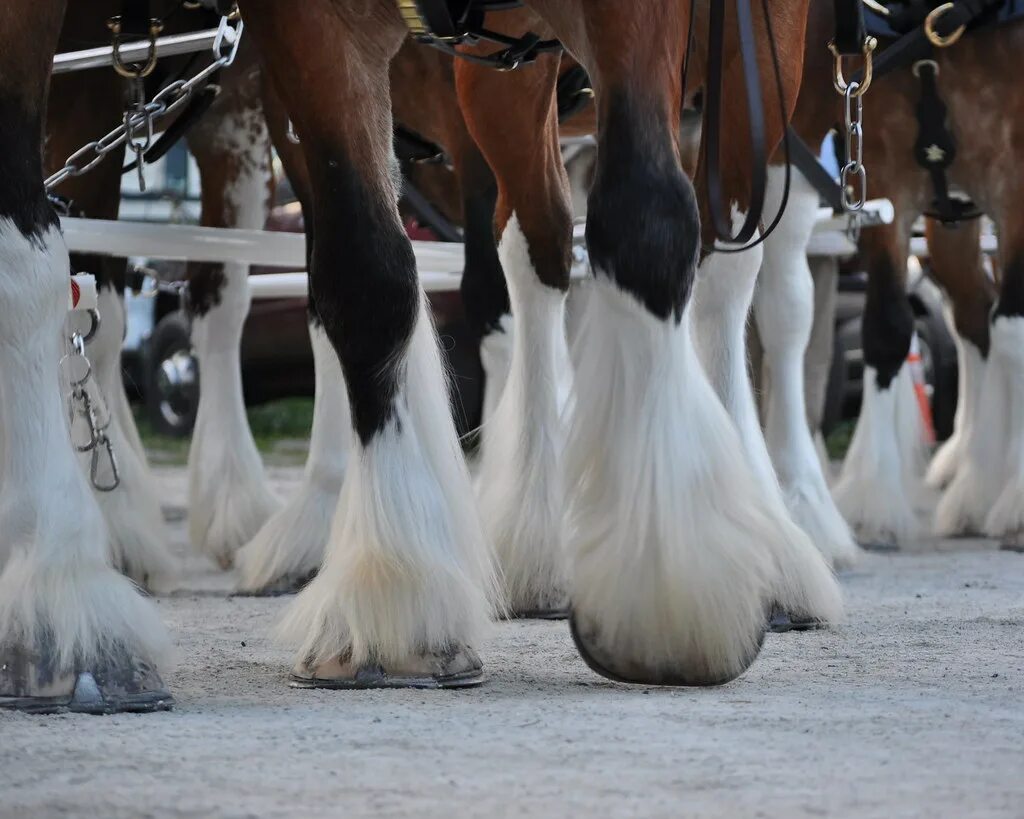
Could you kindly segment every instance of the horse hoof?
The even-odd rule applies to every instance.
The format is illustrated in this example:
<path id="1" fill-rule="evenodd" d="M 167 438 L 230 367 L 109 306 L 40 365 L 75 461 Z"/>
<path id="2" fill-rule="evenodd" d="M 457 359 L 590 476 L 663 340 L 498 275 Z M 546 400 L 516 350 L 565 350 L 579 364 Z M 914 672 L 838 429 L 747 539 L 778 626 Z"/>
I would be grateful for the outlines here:
<path id="1" fill-rule="evenodd" d="M 1024 544 L 1010 543 L 1004 543 L 999 546 L 1000 551 L 1004 551 L 1024 554 Z"/>
<path id="2" fill-rule="evenodd" d="M 745 658 L 739 669 L 732 672 L 724 672 L 705 667 L 662 669 L 650 667 L 633 658 L 614 658 L 598 646 L 596 629 L 585 630 L 581 628 L 576 612 L 570 612 L 569 623 L 574 644 L 587 666 L 597 674 L 615 682 L 631 684 L 684 687 L 707 687 L 725 684 L 736 678 L 752 664 L 757 657 L 763 644 L 765 631 L 761 632 L 756 648 L 751 655 Z"/>
<path id="3" fill-rule="evenodd" d="M 291 675 L 289 683 L 292 688 L 320 688 L 341 690 L 414 688 L 419 689 L 443 689 L 479 686 L 484 680 L 481 661 L 475 651 L 466 645 L 444 652 L 432 653 L 412 658 L 406 662 L 390 666 L 370 661 L 357 666 L 343 654 L 313 668 L 301 663 Z"/>
<path id="4" fill-rule="evenodd" d="M 898 544 L 894 542 L 862 542 L 858 544 L 864 551 L 883 554 L 899 552 L 900 548 Z"/>
<path id="5" fill-rule="evenodd" d="M 55 673 L 52 659 L 20 650 L 12 650 L 0 659 L 0 708 L 43 714 L 72 712 L 85 714 L 142 713 L 172 710 L 173 699 L 154 668 L 148 663 L 123 651 L 97 662 L 91 670 L 80 670 L 63 674 Z"/>
<path id="6" fill-rule="evenodd" d="M 793 631 L 797 632 L 826 629 L 828 624 L 817 618 L 801 615 L 792 614 L 779 609 L 774 609 L 769 617 L 768 631 L 772 633 L 785 633 Z"/>
<path id="7" fill-rule="evenodd" d="M 237 590 L 232 596 L 239 597 L 276 597 L 289 595 L 297 593 L 315 577 L 317 573 L 316 570 L 298 575 L 288 575 L 273 582 L 261 588 Z"/>

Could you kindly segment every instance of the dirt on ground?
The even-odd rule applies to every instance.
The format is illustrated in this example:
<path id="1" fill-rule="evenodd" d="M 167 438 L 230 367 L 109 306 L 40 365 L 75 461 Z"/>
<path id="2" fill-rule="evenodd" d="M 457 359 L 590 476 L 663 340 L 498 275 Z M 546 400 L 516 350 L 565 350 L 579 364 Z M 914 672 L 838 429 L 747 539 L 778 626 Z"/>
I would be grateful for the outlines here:
<path id="1" fill-rule="evenodd" d="M 267 636 L 289 599 L 230 598 L 232 578 L 189 556 L 182 591 L 156 601 L 180 648 L 177 668 L 165 675 L 177 701 L 173 713 L 103 717 L 0 714 L 0 817 L 194 817 L 500 817 L 635 816 L 670 817 L 1024 817 L 1024 555 L 1000 551 L 990 541 L 932 541 L 909 553 L 866 556 L 860 568 L 843 576 L 848 622 L 829 631 L 769 635 L 759 661 L 739 679 L 724 687 L 694 690 L 631 688 L 596 677 L 577 657 L 564 622 L 500 623 L 481 650 L 490 679 L 479 689 L 451 692 L 384 691 L 346 692 L 291 690 L 285 683 L 292 656 Z M 184 503 L 183 469 L 161 470 L 170 501 Z M 295 485 L 298 469 L 277 469 L 272 476 L 282 494 Z M 186 555 L 184 522 L 173 523 L 177 550 Z"/>

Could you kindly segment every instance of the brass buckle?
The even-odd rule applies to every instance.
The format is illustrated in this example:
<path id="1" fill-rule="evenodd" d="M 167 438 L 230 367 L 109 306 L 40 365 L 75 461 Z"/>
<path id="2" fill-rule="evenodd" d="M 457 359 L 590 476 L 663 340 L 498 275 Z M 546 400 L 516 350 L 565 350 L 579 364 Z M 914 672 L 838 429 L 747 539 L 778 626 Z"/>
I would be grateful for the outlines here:
<path id="1" fill-rule="evenodd" d="M 869 36 L 865 39 L 863 49 L 864 75 L 858 86 L 852 93 L 854 97 L 861 97 L 866 93 L 872 83 L 873 75 L 873 53 L 877 46 L 877 38 Z M 844 75 L 844 57 L 839 52 L 833 40 L 829 44 L 829 48 L 834 57 L 834 75 L 833 80 L 836 91 L 841 95 L 845 95 L 849 84 Z"/>
<path id="2" fill-rule="evenodd" d="M 112 60 L 115 71 L 121 76 L 128 79 L 138 79 L 148 76 L 154 69 L 158 60 L 156 49 L 156 41 L 163 29 L 163 25 L 161 21 L 155 18 L 150 19 L 149 26 L 149 44 L 146 62 L 139 68 L 128 65 L 121 58 L 120 50 L 122 43 L 121 39 L 122 33 L 121 16 L 110 17 L 107 23 L 108 27 L 112 34 Z"/>
<path id="3" fill-rule="evenodd" d="M 966 29 L 966 25 L 962 25 L 947 36 L 943 37 L 935 29 L 935 25 L 945 14 L 954 9 L 955 4 L 950 1 L 932 10 L 924 21 L 924 30 L 931 44 L 939 49 L 951 46 L 960 40 Z"/>

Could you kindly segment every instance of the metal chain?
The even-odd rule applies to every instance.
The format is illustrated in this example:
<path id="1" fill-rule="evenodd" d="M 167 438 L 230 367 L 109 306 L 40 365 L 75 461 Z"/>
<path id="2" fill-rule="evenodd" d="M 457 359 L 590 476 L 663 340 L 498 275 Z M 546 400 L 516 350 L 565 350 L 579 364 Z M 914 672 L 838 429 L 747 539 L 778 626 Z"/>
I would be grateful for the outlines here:
<path id="1" fill-rule="evenodd" d="M 88 337 L 94 336 L 99 320 L 98 313 L 90 310 L 94 328 L 85 336 L 77 329 L 68 336 L 68 349 L 60 363 L 60 370 L 69 387 L 67 398 L 69 420 L 72 442 L 78 452 L 91 453 L 90 466 L 90 482 L 97 491 L 110 492 L 119 487 L 121 478 L 113 447 L 107 432 L 111 423 L 111 415 L 93 375 L 92 365 L 85 353 L 85 345 Z"/>
<path id="2" fill-rule="evenodd" d="M 845 110 L 844 114 L 845 130 L 845 145 L 847 161 L 841 172 L 841 182 L 843 206 L 846 211 L 855 213 L 862 210 L 867 200 L 867 173 L 863 161 L 863 106 L 862 95 L 857 93 L 859 86 L 857 82 L 850 82 L 846 87 L 844 92 Z"/>
<path id="3" fill-rule="evenodd" d="M 111 152 L 129 142 L 133 151 L 139 156 L 139 146 L 146 144 L 153 131 L 154 122 L 179 110 L 210 76 L 234 62 L 245 25 L 239 19 L 234 26 L 229 17 L 222 17 L 212 49 L 214 57 L 213 62 L 190 79 L 174 81 L 157 93 L 151 102 L 144 103 L 140 100 L 129 108 L 121 125 L 99 139 L 88 143 L 69 156 L 63 167 L 44 181 L 48 193 L 69 177 L 83 175 L 94 168 Z M 139 172 L 141 178 L 142 165 L 140 161 Z"/>

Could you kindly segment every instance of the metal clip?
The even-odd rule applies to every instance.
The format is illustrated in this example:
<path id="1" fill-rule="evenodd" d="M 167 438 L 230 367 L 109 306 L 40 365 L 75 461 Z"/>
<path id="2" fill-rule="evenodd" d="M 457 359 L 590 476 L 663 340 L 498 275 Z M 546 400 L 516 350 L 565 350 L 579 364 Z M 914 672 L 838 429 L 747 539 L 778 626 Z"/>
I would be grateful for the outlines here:
<path id="1" fill-rule="evenodd" d="M 962 25 L 945 37 L 936 32 L 935 26 L 947 13 L 955 8 L 955 3 L 948 2 L 931 10 L 925 21 L 923 26 L 926 35 L 931 44 L 939 49 L 951 46 L 958 42 L 966 30 L 966 25 Z"/>
<path id="2" fill-rule="evenodd" d="M 829 48 L 834 58 L 834 75 L 833 80 L 834 86 L 838 93 L 845 95 L 851 84 L 857 89 L 857 97 L 863 96 L 868 90 L 873 80 L 873 53 L 877 46 L 877 38 L 869 36 L 865 39 L 863 49 L 864 72 L 862 80 L 858 83 L 851 83 L 846 80 L 844 69 L 844 56 L 839 53 L 834 41 L 829 42 Z"/>
<path id="3" fill-rule="evenodd" d="M 128 79 L 137 79 L 146 77 L 153 71 L 157 63 L 156 40 L 163 29 L 163 24 L 159 19 L 151 18 L 149 22 L 149 44 L 146 62 L 140 66 L 126 64 L 121 57 L 120 50 L 122 43 L 122 28 L 120 15 L 109 18 L 107 24 L 112 34 L 112 53 L 113 67 L 118 74 Z"/>

